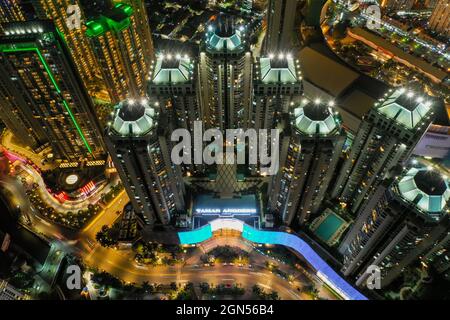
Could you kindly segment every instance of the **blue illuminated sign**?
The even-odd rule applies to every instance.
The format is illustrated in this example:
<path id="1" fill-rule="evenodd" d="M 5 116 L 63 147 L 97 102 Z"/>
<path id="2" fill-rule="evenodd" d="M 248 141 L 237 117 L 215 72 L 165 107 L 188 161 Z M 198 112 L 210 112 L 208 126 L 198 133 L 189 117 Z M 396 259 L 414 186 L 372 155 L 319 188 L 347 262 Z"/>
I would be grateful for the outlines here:
<path id="1" fill-rule="evenodd" d="M 212 225 L 208 224 L 203 227 L 195 230 L 193 231 L 183 232 L 179 232 L 178 235 L 180 240 L 180 244 L 184 245 L 188 245 L 195 244 L 203 242 L 212 237 L 212 231 L 211 226 Z"/>
<path id="2" fill-rule="evenodd" d="M 260 231 L 235 219 L 236 223 L 242 223 L 242 237 L 245 239 L 255 243 L 277 245 L 281 245 L 286 246 L 294 250 L 308 261 L 311 266 L 317 271 L 317 276 L 342 296 L 347 299 L 354 300 L 367 300 L 367 298 L 354 288 L 328 265 L 307 243 L 296 235 L 284 232 Z M 212 229 L 210 223 L 202 228 L 192 231 L 179 233 L 179 237 L 181 245 L 200 243 L 212 237 Z M 220 220 L 214 224 L 216 230 L 220 224 Z M 229 220 L 223 227 L 225 228 L 230 224 Z M 241 229 L 236 226 L 233 227 L 236 229 Z"/>

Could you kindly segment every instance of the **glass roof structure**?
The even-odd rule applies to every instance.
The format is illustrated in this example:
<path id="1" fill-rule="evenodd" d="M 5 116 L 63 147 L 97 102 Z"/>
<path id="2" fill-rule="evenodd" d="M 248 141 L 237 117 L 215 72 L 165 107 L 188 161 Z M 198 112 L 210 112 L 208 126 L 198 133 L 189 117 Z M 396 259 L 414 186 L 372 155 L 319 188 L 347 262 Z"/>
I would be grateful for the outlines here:
<path id="1" fill-rule="evenodd" d="M 193 66 L 189 58 L 170 58 L 161 56 L 157 58 L 157 59 L 153 76 L 153 83 L 157 84 L 180 83 L 184 83 L 190 81 L 192 74 L 193 70 Z"/>
<path id="2" fill-rule="evenodd" d="M 340 124 L 338 116 L 334 110 L 329 106 L 325 104 L 315 102 L 305 99 L 298 108 L 294 109 L 294 125 L 297 130 L 306 135 L 318 135 L 323 136 L 328 135 L 340 127 Z"/>
<path id="3" fill-rule="evenodd" d="M 410 129 L 415 128 L 418 123 L 428 114 L 431 109 L 430 104 L 425 101 L 422 97 L 418 96 L 411 92 L 407 92 L 403 89 L 398 89 L 391 94 L 377 107 L 379 112 L 383 114 L 389 118 L 394 120 L 398 123 Z"/>
<path id="4" fill-rule="evenodd" d="M 291 57 L 287 58 L 272 58 L 260 58 L 260 78 L 263 83 L 296 83 L 298 79 L 297 77 L 294 59 Z"/>
<path id="5" fill-rule="evenodd" d="M 438 214 L 446 212 L 443 212 L 450 197 L 450 189 L 448 181 L 438 171 L 432 170 L 428 170 L 428 168 L 411 168 L 402 179 L 398 182 L 398 189 L 402 198 L 412 203 L 424 212 Z"/>
<path id="6" fill-rule="evenodd" d="M 112 130 L 119 135 L 124 136 L 136 137 L 145 135 L 153 129 L 156 125 L 156 121 L 155 119 L 156 113 L 155 109 L 149 106 L 148 102 L 142 103 L 128 100 L 120 103 L 116 107 L 114 118 L 113 122 L 111 126 Z"/>
<path id="7" fill-rule="evenodd" d="M 247 240 L 255 243 L 287 246 L 295 251 L 303 257 L 316 271 L 317 276 L 345 299 L 354 300 L 367 300 L 367 298 L 351 285 L 328 265 L 313 249 L 310 245 L 303 240 L 297 235 L 285 232 L 267 231 L 258 230 L 236 219 L 218 219 L 203 227 L 192 231 L 182 232 L 178 233 L 180 244 L 185 245 L 191 245 L 200 243 L 212 237 L 213 232 L 223 229 L 228 229 L 235 230 L 242 233 L 242 237 Z"/>
<path id="8" fill-rule="evenodd" d="M 223 50 L 231 51 L 242 48 L 243 44 L 242 36 L 243 36 L 244 27 L 238 28 L 240 29 L 235 28 L 234 21 L 231 19 L 223 16 L 219 16 L 214 24 L 210 24 L 207 29 L 206 38 L 206 43 L 207 47 L 215 51 L 225 51 Z"/>
<path id="9" fill-rule="evenodd" d="M 207 41 L 210 47 L 218 51 L 222 51 L 226 49 L 231 51 L 241 46 L 242 42 L 241 41 L 241 37 L 236 33 L 229 37 L 222 37 L 213 32 L 214 33 L 210 33 L 210 35 Z"/>

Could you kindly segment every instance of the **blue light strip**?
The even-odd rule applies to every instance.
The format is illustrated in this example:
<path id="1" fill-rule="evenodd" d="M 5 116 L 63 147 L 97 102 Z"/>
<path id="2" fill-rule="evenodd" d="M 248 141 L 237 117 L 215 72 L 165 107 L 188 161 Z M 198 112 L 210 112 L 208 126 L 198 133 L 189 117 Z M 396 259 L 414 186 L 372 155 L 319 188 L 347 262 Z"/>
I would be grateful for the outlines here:
<path id="1" fill-rule="evenodd" d="M 178 234 L 180 242 L 180 244 L 185 245 L 190 245 L 200 243 L 205 241 L 212 237 L 212 231 L 211 226 L 212 225 L 208 224 L 203 227 L 195 230 L 193 231 L 183 232 L 179 232 Z"/>
<path id="2" fill-rule="evenodd" d="M 321 279 L 345 298 L 351 300 L 367 300 L 367 298 L 354 288 L 328 265 L 306 242 L 295 235 L 283 232 L 261 231 L 244 224 L 243 228 L 242 237 L 245 239 L 255 243 L 277 245 L 281 245 L 286 246 L 294 250 L 304 258 L 317 272 L 317 274 Z M 209 224 L 201 228 L 193 231 L 179 233 L 179 237 L 181 245 L 190 245 L 202 242 L 212 237 L 212 230 Z"/>

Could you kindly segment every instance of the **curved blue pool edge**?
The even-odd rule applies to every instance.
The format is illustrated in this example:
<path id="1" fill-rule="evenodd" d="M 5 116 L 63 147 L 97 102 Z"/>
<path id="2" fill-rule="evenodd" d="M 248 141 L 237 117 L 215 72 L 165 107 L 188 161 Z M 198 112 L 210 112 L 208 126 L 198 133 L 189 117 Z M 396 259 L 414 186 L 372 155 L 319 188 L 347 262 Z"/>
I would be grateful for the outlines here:
<path id="1" fill-rule="evenodd" d="M 369 300 L 328 265 L 308 244 L 297 235 L 284 232 L 274 231 L 265 231 L 256 229 L 243 223 L 242 237 L 247 240 L 259 244 L 282 245 L 290 248 L 294 250 L 304 258 L 316 271 L 318 276 L 334 290 L 344 298 L 350 300 Z M 212 226 L 209 224 L 195 230 L 178 233 L 180 244 L 185 245 L 191 245 L 200 243 L 205 241 L 212 237 Z"/>

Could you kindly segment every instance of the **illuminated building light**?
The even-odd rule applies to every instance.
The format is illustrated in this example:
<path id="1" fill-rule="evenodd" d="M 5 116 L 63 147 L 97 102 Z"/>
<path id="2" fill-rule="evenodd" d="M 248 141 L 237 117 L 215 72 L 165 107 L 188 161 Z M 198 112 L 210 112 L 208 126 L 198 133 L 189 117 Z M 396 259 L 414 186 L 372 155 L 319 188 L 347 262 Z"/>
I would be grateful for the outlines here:
<path id="1" fill-rule="evenodd" d="M 8 53 L 9 52 L 18 52 L 33 51 L 37 54 L 47 73 L 58 94 L 61 94 L 61 91 L 55 79 L 51 70 L 43 56 L 38 47 L 34 46 L 25 47 L 11 48 L 13 47 L 7 48 L 3 48 L 5 47 L 0 46 L 0 51 Z M 74 116 L 68 104 L 65 99 L 61 95 L 62 102 L 72 121 L 77 130 L 89 153 L 93 153 L 91 148 L 85 137 Z"/>
<path id="2" fill-rule="evenodd" d="M 85 185 L 81 189 L 80 187 L 80 192 L 85 195 L 87 196 L 88 195 L 93 191 L 94 191 L 96 186 L 94 182 L 92 181 L 91 181 Z"/>
<path id="3" fill-rule="evenodd" d="M 199 229 L 193 231 L 181 232 L 178 233 L 180 244 L 185 245 L 191 245 L 203 242 L 211 238 L 212 236 L 212 229 L 210 224 L 207 225 Z"/>
<path id="4" fill-rule="evenodd" d="M 133 8 L 129 5 L 123 3 L 119 3 L 114 6 L 115 9 L 118 9 L 124 14 L 125 18 L 120 21 L 116 21 L 102 15 L 97 19 L 88 21 L 86 24 L 87 29 L 86 31 L 86 35 L 93 38 L 101 35 L 111 30 L 120 31 L 126 29 L 130 26 L 131 22 L 130 18 L 133 13 Z"/>
<path id="5" fill-rule="evenodd" d="M 291 248 L 301 255 L 316 271 L 318 277 L 344 298 L 350 300 L 367 300 L 367 298 L 354 288 L 344 279 L 337 273 L 313 250 L 309 244 L 296 235 L 286 232 L 262 231 L 254 228 L 237 219 L 218 219 L 199 229 L 185 232 L 179 232 L 178 234 L 181 245 L 191 245 L 200 243 L 211 238 L 213 232 L 223 229 L 229 229 L 242 232 L 242 237 L 246 240 L 259 244 L 274 245 L 282 245 Z"/>

